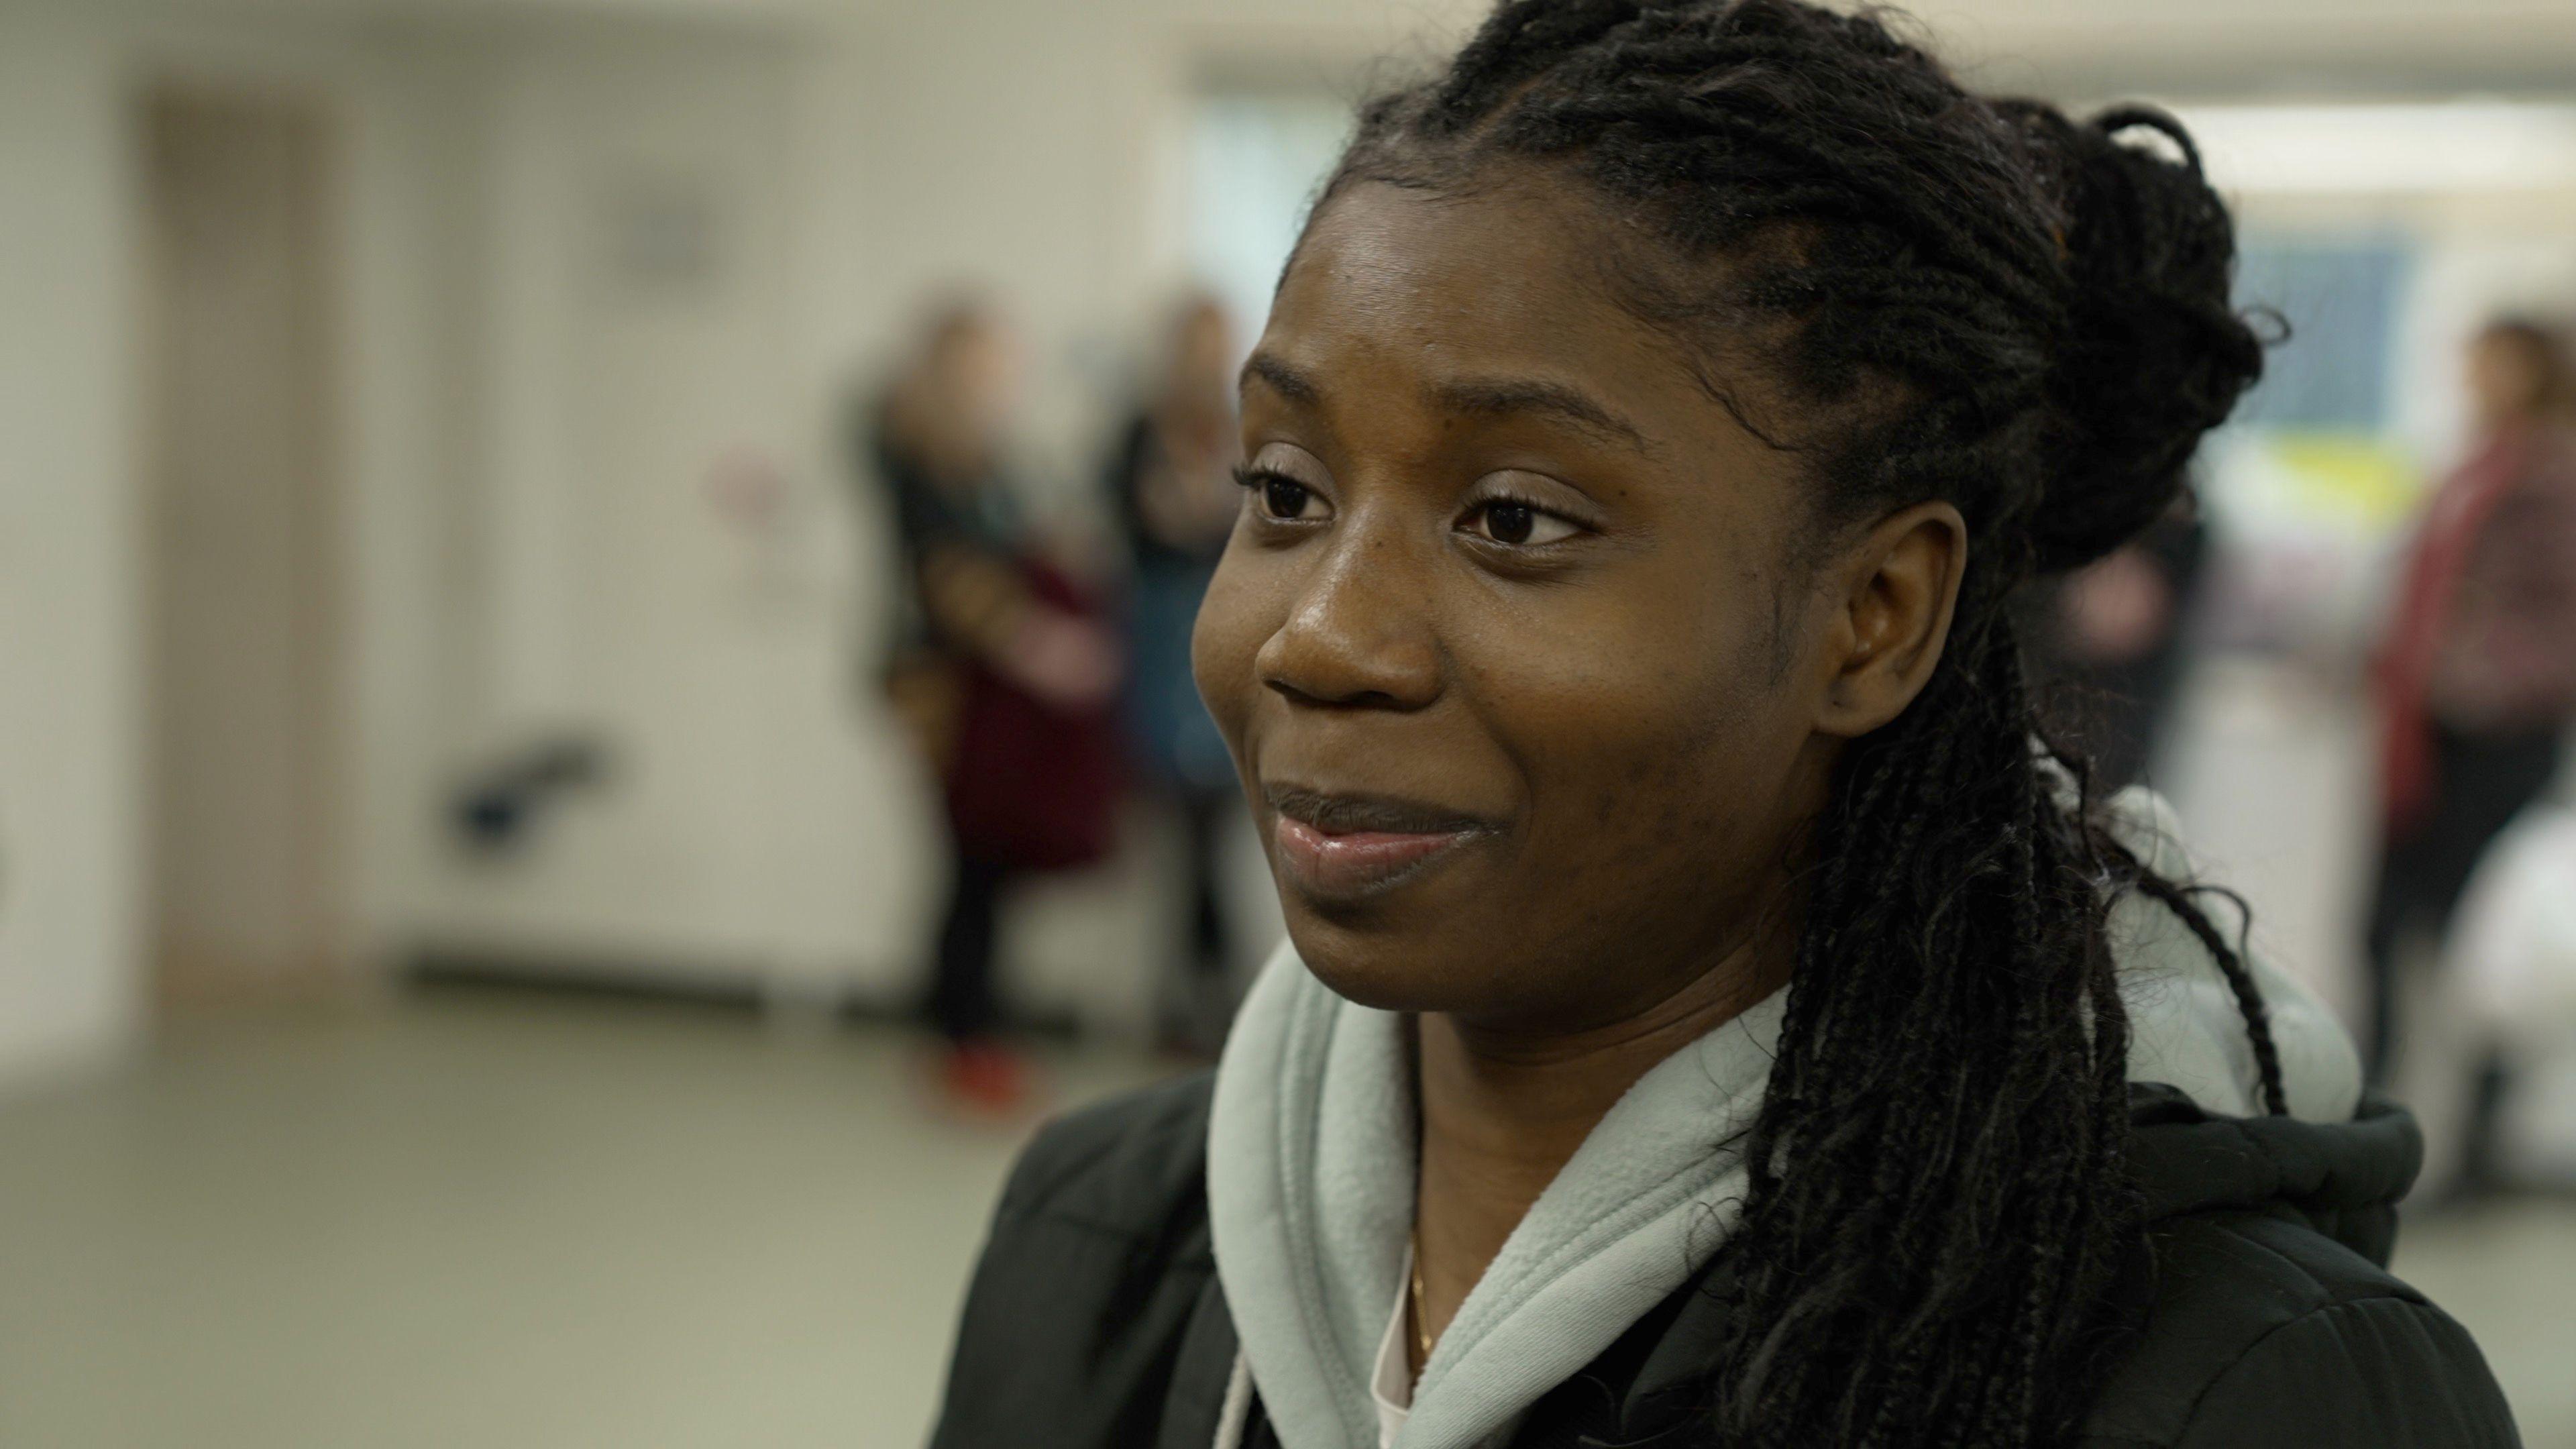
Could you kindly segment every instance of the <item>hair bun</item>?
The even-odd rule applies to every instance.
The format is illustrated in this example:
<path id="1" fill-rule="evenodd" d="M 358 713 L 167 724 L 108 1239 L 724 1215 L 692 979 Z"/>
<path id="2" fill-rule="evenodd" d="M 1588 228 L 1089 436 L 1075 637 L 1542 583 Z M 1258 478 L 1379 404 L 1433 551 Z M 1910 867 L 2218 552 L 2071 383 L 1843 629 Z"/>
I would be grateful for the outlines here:
<path id="1" fill-rule="evenodd" d="M 2063 427 L 2056 463 L 2030 527 L 2042 572 L 2073 568 L 2110 552 L 2163 514 L 2182 489 L 2186 466 L 2204 433 L 2223 421 L 2263 368 L 2262 341 L 2231 305 L 2235 247 L 2231 216 L 2203 176 L 2198 153 L 2180 122 L 2154 108 L 2123 105 L 2080 125 L 2049 108 L 2033 107 L 2066 220 L 2062 240 L 2071 287 L 2069 328 L 2050 388 Z M 2121 134 L 2142 128 L 2158 131 L 2178 147 L 2179 160 L 2121 142 Z"/>

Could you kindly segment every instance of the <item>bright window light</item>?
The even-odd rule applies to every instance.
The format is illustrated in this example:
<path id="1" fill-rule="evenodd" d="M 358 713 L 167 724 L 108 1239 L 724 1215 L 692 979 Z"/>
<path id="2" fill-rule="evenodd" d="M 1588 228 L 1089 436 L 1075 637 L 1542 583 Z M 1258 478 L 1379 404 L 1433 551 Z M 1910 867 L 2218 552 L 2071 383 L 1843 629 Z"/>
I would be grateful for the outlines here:
<path id="1" fill-rule="evenodd" d="M 2302 105 L 2213 105 L 2175 108 L 2202 148 L 2212 178 L 2222 189 L 2239 193 L 2519 192 L 2576 189 L 2576 105 L 2501 101 Z"/>

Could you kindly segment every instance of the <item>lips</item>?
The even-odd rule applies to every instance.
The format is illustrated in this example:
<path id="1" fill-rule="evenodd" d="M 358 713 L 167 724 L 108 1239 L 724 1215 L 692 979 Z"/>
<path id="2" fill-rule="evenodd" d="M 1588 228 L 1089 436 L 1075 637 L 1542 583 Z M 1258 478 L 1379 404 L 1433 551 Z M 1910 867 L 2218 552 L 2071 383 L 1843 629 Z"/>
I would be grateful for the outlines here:
<path id="1" fill-rule="evenodd" d="M 1280 868 L 1305 895 L 1323 901 L 1354 902 L 1380 895 L 1424 874 L 1497 828 L 1488 821 L 1435 806 L 1388 796 L 1328 793 L 1292 787 L 1270 787 L 1264 791 L 1278 815 L 1273 830 Z"/>

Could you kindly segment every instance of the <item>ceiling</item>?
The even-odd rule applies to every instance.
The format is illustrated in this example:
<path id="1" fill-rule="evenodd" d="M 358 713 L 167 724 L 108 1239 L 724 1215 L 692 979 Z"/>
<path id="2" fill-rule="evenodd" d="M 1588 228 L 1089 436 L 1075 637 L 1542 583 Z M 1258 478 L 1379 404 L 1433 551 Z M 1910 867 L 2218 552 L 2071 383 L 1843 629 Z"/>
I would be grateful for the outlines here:
<path id="1" fill-rule="evenodd" d="M 1909 6 L 1939 46 L 1986 88 L 2078 96 L 2117 92 L 2180 95 L 2404 96 L 2474 92 L 2576 95 L 2576 0 L 1914 0 Z M 546 17 L 711 22 L 764 29 L 980 26 L 1022 15 L 1174 30 L 1221 58 L 1283 47 L 1358 59 L 1406 39 L 1462 30 L 1487 8 L 1484 0 L 128 0 L 199 17 L 221 10 L 472 24 Z"/>

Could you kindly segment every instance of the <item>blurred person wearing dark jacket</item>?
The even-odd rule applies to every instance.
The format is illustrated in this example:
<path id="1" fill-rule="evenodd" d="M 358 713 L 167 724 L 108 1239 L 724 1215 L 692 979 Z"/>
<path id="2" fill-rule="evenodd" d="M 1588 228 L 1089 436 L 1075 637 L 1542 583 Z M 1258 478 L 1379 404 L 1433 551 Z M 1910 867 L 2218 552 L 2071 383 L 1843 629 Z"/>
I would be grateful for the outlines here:
<path id="1" fill-rule="evenodd" d="M 1089 864 L 1108 853 L 1119 776 L 1113 708 L 1122 663 L 1095 591 L 1042 554 L 1020 516 L 1001 461 L 1016 366 L 1010 339 L 989 312 L 958 304 L 936 316 L 916 354 L 867 419 L 864 445 L 892 506 L 907 576 L 907 608 L 883 678 L 888 698 L 941 778 L 951 846 L 951 876 L 924 1012 L 946 1042 L 943 1081 L 962 1104 L 1007 1113 L 1026 1097 L 1025 1069 L 994 1037 L 1001 1019 L 992 979 L 999 911 L 1011 883 L 1028 874 Z"/>
<path id="2" fill-rule="evenodd" d="M 2541 324 L 2509 318 L 2489 325 L 2469 345 L 2469 380 L 2477 435 L 2469 457 L 2437 490 L 2410 547 L 2397 604 L 2374 666 L 2381 716 L 2382 856 L 2366 934 L 2374 995 L 2365 1058 L 2383 1081 L 2400 1035 L 2401 953 L 2413 933 L 2441 934 L 2482 853 L 2519 811 L 2545 789 L 2559 768 L 2562 737 L 2576 713 L 2576 443 L 2564 416 L 2569 374 L 2563 342 Z"/>
<path id="3" fill-rule="evenodd" d="M 2189 664 L 2188 631 L 2209 551 L 2208 529 L 2189 498 L 2179 502 L 2136 539 L 2042 591 L 2030 623 L 2035 684 L 2091 756 L 2093 787 L 2110 793 L 2148 777 Z"/>
<path id="4" fill-rule="evenodd" d="M 1183 959 L 1161 1009 L 1160 1032 L 1169 1045 L 1213 1056 L 1233 1006 L 1226 976 L 1229 939 L 1222 903 L 1219 848 L 1239 790 L 1230 756 L 1190 677 L 1190 638 L 1199 605 L 1242 502 L 1230 472 L 1237 457 L 1232 328 L 1221 306 L 1210 296 L 1192 295 L 1175 312 L 1153 389 L 1122 426 L 1102 480 L 1133 560 L 1128 609 L 1130 661 L 1124 711 L 1132 745 L 1146 780 L 1172 804 L 1182 826 L 1185 857 L 1184 917 L 1178 937 Z"/>

